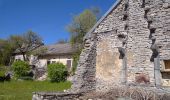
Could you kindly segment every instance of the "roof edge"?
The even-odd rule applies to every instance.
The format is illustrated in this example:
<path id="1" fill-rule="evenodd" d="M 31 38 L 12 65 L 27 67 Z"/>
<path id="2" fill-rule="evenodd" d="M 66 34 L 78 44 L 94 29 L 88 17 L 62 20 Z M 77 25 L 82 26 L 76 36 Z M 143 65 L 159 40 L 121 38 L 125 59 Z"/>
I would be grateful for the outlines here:
<path id="1" fill-rule="evenodd" d="M 112 12 L 112 10 L 116 9 L 119 4 L 120 4 L 122 0 L 117 0 L 109 9 L 100 19 L 101 20 L 98 20 L 96 24 L 92 27 L 88 33 L 87 32 L 83 39 L 84 40 L 89 38 L 91 34 L 95 29 L 97 27 L 98 27 L 99 24 Z"/>

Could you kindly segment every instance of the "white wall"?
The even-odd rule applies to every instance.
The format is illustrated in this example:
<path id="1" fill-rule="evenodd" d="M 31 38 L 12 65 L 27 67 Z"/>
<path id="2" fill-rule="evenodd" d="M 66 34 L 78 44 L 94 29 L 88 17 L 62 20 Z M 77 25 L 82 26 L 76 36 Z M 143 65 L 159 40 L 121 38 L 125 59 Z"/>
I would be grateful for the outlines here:
<path id="1" fill-rule="evenodd" d="M 43 58 L 42 58 L 38 60 L 42 62 L 39 62 L 42 64 L 40 65 L 45 65 L 45 63 L 47 67 L 47 61 L 49 61 L 51 63 L 57 62 L 55 63 L 59 62 L 65 64 L 63 65 L 67 65 L 67 60 L 71 60 L 71 68 L 72 66 L 72 62 L 73 60 L 71 56 L 70 55 L 68 56 L 47 56 Z"/>
<path id="2" fill-rule="evenodd" d="M 15 55 L 15 58 L 13 59 L 18 60 L 24 60 L 23 55 L 19 54 L 20 55 Z"/>
<path id="3" fill-rule="evenodd" d="M 62 64 L 67 65 L 67 60 L 71 60 L 71 68 L 72 66 L 72 62 L 73 60 L 71 56 L 70 55 L 60 56 L 55 55 L 57 56 L 53 55 L 54 56 L 46 56 L 39 58 L 36 56 L 31 55 L 29 58 L 31 60 L 29 62 L 31 66 L 33 63 L 34 62 L 36 62 L 35 66 L 39 68 L 45 68 L 46 70 L 47 66 L 47 61 L 50 61 L 50 63 L 57 62 L 55 63 L 59 62 L 64 63 Z M 15 55 L 15 60 L 20 60 L 18 59 L 23 60 L 24 60 L 23 55 Z"/>

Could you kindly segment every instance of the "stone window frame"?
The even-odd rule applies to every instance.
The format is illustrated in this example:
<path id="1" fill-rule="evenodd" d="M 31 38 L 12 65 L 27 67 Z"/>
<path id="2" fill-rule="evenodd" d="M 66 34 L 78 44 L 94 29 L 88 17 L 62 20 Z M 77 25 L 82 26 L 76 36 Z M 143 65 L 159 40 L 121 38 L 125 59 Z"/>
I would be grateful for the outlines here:
<path id="1" fill-rule="evenodd" d="M 170 67 L 169 69 L 165 68 L 165 61 L 170 61 L 170 59 L 165 59 L 161 60 L 161 72 L 170 72 Z"/>

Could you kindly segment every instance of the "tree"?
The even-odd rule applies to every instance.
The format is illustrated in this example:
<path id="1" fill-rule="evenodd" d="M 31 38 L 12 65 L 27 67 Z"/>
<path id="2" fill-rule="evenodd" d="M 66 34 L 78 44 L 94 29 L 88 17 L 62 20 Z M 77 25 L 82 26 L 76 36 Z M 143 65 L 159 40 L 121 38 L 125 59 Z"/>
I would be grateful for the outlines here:
<path id="1" fill-rule="evenodd" d="M 2 39 L 0 39 L 0 65 L 3 64 L 3 54 L 4 48 L 6 41 Z"/>
<path id="2" fill-rule="evenodd" d="M 27 59 L 26 54 L 40 46 L 43 45 L 42 39 L 41 39 L 39 35 L 32 31 L 29 31 L 27 32 L 21 36 L 11 36 L 10 39 L 9 39 L 12 44 L 16 47 L 18 52 L 19 52 L 23 55 L 24 61 L 28 60 L 28 57 Z"/>
<path id="3" fill-rule="evenodd" d="M 25 55 L 36 48 L 42 45 L 43 45 L 42 40 L 37 34 L 31 31 L 26 32 L 25 34 L 21 35 L 12 35 L 6 40 L 0 39 L 0 64 L 5 65 L 9 65 L 10 63 L 11 57 L 14 52 L 15 51 L 16 51 L 22 54 L 24 59 L 24 60 L 28 60 Z"/>
<path id="4" fill-rule="evenodd" d="M 10 44 L 8 40 L 6 40 L 0 39 L 0 64 L 5 65 L 9 65 L 10 59 L 11 56 L 13 51 L 14 51 L 14 49 L 11 44 Z"/>
<path id="5" fill-rule="evenodd" d="M 68 25 L 67 28 L 70 34 L 71 34 L 71 38 L 70 40 L 71 44 L 75 45 L 73 44 L 75 44 L 79 47 L 77 48 L 81 50 L 83 42 L 83 38 L 88 31 L 93 27 L 97 20 L 96 15 L 97 14 L 94 14 L 91 10 L 87 9 L 85 10 L 80 14 L 78 15 L 73 17 L 71 24 Z"/>
<path id="6" fill-rule="evenodd" d="M 77 66 L 77 61 L 79 60 L 79 56 L 83 47 L 83 38 L 88 31 L 92 28 L 97 21 L 97 19 L 99 19 L 98 13 L 100 12 L 98 8 L 93 8 L 91 9 L 87 9 L 83 11 L 83 12 L 78 15 L 73 17 L 72 21 L 67 27 L 67 29 L 71 36 L 70 41 L 70 42 L 73 46 L 77 47 L 77 51 L 73 56 L 73 74 Z"/>

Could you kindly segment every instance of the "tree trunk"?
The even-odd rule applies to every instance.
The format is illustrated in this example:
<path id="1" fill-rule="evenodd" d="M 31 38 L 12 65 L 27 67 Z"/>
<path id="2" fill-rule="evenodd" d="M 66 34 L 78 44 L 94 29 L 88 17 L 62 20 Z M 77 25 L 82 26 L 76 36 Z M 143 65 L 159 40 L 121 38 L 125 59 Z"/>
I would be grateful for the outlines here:
<path id="1" fill-rule="evenodd" d="M 24 61 L 26 61 L 25 53 L 22 53 Z"/>

